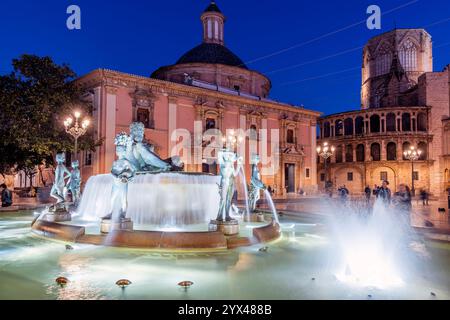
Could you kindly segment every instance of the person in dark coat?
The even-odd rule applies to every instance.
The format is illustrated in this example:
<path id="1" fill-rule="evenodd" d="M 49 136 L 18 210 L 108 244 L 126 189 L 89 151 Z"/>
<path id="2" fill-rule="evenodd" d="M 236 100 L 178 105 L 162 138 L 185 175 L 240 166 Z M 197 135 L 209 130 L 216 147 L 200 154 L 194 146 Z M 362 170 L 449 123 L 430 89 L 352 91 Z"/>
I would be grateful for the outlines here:
<path id="1" fill-rule="evenodd" d="M 11 206 L 13 202 L 12 199 L 12 194 L 11 192 L 4 183 L 0 185 L 0 193 L 1 197 L 2 207 L 9 207 Z"/>
<path id="2" fill-rule="evenodd" d="M 366 202 L 369 203 L 370 201 L 372 191 L 369 186 L 366 186 L 364 190 L 365 195 L 366 199 Z"/>
<path id="3" fill-rule="evenodd" d="M 391 198 L 391 191 L 388 186 L 389 184 L 390 183 L 386 180 L 385 179 L 382 183 L 382 186 L 377 189 L 376 195 L 377 199 L 381 199 L 386 204 L 390 204 Z"/>

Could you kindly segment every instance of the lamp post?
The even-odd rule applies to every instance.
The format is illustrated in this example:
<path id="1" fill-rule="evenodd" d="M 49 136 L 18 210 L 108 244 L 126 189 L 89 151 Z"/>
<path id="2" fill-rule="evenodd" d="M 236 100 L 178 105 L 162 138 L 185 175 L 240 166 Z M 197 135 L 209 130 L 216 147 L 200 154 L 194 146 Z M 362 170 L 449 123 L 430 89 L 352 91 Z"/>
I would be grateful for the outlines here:
<path id="1" fill-rule="evenodd" d="M 237 143 L 239 142 L 240 144 L 243 140 L 243 137 L 235 133 L 234 129 L 232 129 L 228 132 L 228 136 L 226 137 L 222 137 L 222 142 L 224 146 L 224 149 L 228 149 L 230 151 L 235 151 L 237 147 Z"/>
<path id="2" fill-rule="evenodd" d="M 328 181 L 327 170 L 327 161 L 333 154 L 335 150 L 334 146 L 332 146 L 330 147 L 327 142 L 325 142 L 321 145 L 323 146 L 318 146 L 316 150 L 318 155 L 322 158 L 324 159 L 325 180 L 325 185 L 326 185 Z"/>
<path id="3" fill-rule="evenodd" d="M 422 152 L 422 150 L 418 149 L 417 149 L 413 146 L 412 145 L 409 149 L 404 151 L 403 154 L 405 158 L 406 159 L 410 161 L 411 161 L 411 181 L 412 179 L 411 190 L 412 196 L 415 196 L 414 179 L 414 161 L 416 161 L 419 159 Z"/>
<path id="4" fill-rule="evenodd" d="M 90 123 L 88 119 L 84 119 L 81 124 L 80 126 L 79 121 L 79 119 L 81 115 L 80 111 L 75 111 L 72 118 L 72 116 L 69 116 L 64 122 L 64 124 L 66 132 L 70 134 L 75 140 L 75 147 L 74 149 L 75 159 L 77 159 L 78 145 L 78 138 L 84 135 L 85 134 Z"/>

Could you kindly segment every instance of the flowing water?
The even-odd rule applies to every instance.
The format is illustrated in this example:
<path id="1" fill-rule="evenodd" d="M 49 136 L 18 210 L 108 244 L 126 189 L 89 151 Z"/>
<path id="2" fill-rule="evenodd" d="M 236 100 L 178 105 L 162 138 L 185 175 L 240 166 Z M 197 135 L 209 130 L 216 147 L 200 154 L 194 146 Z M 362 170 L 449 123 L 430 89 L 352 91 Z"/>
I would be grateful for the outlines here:
<path id="1" fill-rule="evenodd" d="M 220 200 L 218 188 L 220 177 L 209 175 L 169 172 L 171 173 L 147 174 L 137 175 L 133 181 L 128 184 L 128 206 L 127 215 L 135 224 L 148 224 L 172 227 L 206 222 L 216 217 Z M 111 193 L 113 181 L 113 176 L 109 174 L 104 174 L 91 177 L 86 184 L 81 201 L 76 214 L 85 220 L 97 221 L 111 212 Z"/>
<path id="2" fill-rule="evenodd" d="M 248 200 L 248 189 L 247 182 L 244 169 L 242 166 L 239 173 L 241 182 L 244 190 L 245 202 L 245 214 L 247 218 L 248 222 L 250 219 L 250 212 Z"/>
<path id="3" fill-rule="evenodd" d="M 280 224 L 280 223 L 277 211 L 270 193 L 267 189 L 264 190 L 265 198 L 267 199 L 269 206 L 270 209 L 272 213 L 274 219 L 276 223 Z"/>
<path id="4" fill-rule="evenodd" d="M 333 223 L 317 215 L 297 213 L 298 217 L 280 216 L 280 224 L 293 226 L 278 241 L 265 245 L 269 248 L 265 253 L 258 250 L 262 245 L 240 248 L 224 252 L 160 252 L 102 247 L 90 245 L 72 244 L 74 250 L 65 250 L 65 243 L 51 241 L 34 236 L 29 228 L 34 215 L 30 212 L 2 213 L 0 217 L 0 299 L 450 299 L 450 244 L 424 241 L 426 255 L 416 248 L 404 247 L 408 261 L 406 270 L 397 267 L 398 259 L 388 259 L 389 268 L 381 266 L 382 270 L 394 270 L 394 277 L 387 278 L 380 286 L 359 281 L 355 278 L 362 275 L 358 268 L 358 262 L 352 263 L 352 252 L 360 251 L 356 245 L 348 253 L 350 262 L 349 281 L 338 278 L 341 271 L 340 247 L 351 243 L 350 234 L 338 244 Z M 383 259 L 385 255 L 374 248 L 358 258 L 369 258 L 367 263 L 381 263 L 372 258 L 370 252 Z M 132 284 L 123 291 L 114 282 L 123 278 L 131 280 Z M 70 281 L 64 289 L 56 285 L 55 279 L 60 276 L 66 276 Z M 188 290 L 181 290 L 176 284 L 184 280 L 194 281 L 194 285 Z M 354 242 L 363 238 L 370 239 L 374 234 L 361 232 Z M 344 221 L 335 228 L 345 226 Z M 386 237 L 392 233 L 386 229 Z M 342 231 L 354 230 L 353 227 Z"/>

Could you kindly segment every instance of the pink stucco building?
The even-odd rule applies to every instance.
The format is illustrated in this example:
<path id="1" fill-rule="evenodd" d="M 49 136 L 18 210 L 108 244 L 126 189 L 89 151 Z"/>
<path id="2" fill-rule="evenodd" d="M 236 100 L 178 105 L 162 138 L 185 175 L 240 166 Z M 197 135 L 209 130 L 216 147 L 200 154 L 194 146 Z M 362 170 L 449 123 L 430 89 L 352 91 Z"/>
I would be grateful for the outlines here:
<path id="1" fill-rule="evenodd" d="M 271 85 L 270 79 L 258 72 L 249 69 L 242 60 L 224 45 L 224 31 L 225 17 L 215 3 L 211 2 L 201 16 L 203 27 L 203 40 L 201 44 L 184 54 L 175 64 L 158 68 L 149 78 L 116 71 L 101 69 L 95 70 L 78 79 L 94 107 L 92 122 L 96 138 L 104 138 L 104 144 L 93 153 L 84 152 L 81 163 L 84 180 L 92 175 L 109 172 L 115 157 L 114 136 L 121 131 L 128 131 L 129 124 L 134 121 L 144 122 L 146 129 L 145 136 L 162 159 L 177 155 L 182 157 L 186 171 L 218 173 L 215 157 L 221 145 L 220 134 L 232 130 L 244 138 L 237 151 L 245 158 L 247 178 L 250 173 L 249 161 L 254 153 L 261 154 L 263 181 L 275 189 L 277 194 L 295 193 L 302 189 L 307 192 L 317 189 L 316 161 L 316 123 L 319 112 L 271 100 L 269 96 Z"/>

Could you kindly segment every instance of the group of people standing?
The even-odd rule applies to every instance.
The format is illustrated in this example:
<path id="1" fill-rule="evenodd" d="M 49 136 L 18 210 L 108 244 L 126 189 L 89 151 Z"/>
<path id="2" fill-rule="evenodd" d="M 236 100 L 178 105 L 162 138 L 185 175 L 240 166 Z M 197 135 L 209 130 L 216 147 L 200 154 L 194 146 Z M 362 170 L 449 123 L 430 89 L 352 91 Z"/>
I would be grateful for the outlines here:
<path id="1" fill-rule="evenodd" d="M 410 212 L 412 208 L 412 196 L 410 188 L 405 184 L 400 184 L 397 192 L 392 195 L 392 193 L 389 187 L 389 182 L 386 180 L 384 180 L 381 186 L 375 185 L 373 190 L 367 185 L 364 191 L 367 203 L 370 203 L 371 197 L 373 195 L 387 205 L 392 204 L 398 209 L 405 212 Z"/>

